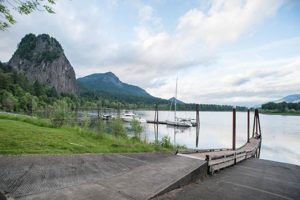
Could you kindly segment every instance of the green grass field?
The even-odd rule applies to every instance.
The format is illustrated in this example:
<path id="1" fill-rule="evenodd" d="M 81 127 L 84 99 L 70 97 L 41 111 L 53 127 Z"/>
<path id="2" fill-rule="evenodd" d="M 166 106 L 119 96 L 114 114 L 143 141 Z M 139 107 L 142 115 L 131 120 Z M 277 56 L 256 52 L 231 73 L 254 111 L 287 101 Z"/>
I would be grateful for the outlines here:
<path id="1" fill-rule="evenodd" d="M 51 154 L 90 153 L 123 152 L 143 152 L 166 151 L 170 151 L 174 148 L 163 148 L 162 146 L 153 144 L 148 144 L 128 139 L 115 137 L 104 133 L 99 135 L 93 132 L 84 130 L 80 128 L 68 127 L 57 128 L 53 127 L 49 121 L 43 119 L 39 119 L 27 116 L 18 115 L 0 114 L 0 154 Z"/>

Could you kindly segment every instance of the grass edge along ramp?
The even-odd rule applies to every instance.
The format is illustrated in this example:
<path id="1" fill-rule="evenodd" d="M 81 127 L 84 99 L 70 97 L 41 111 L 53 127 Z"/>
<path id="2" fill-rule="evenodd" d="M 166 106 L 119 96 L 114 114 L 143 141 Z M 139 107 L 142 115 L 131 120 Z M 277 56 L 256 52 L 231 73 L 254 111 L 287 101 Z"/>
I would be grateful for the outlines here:
<path id="1" fill-rule="evenodd" d="M 109 153 L 132 152 L 157 152 L 170 151 L 174 150 L 174 147 L 165 148 L 158 144 L 149 144 L 128 138 L 117 137 L 104 133 L 98 133 L 78 127 L 63 127 L 59 128 L 53 127 L 51 123 L 46 119 L 39 119 L 39 118 L 22 115 L 6 114 L 0 113 L 0 154 L 5 155 L 34 154 L 68 154 L 91 153 Z"/>

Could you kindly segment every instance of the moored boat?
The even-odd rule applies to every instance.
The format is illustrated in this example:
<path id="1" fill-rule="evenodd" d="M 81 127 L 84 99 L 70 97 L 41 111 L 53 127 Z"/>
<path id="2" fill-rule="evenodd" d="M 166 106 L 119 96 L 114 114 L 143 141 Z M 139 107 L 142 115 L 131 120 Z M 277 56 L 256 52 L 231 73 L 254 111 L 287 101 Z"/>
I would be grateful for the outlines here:
<path id="1" fill-rule="evenodd" d="M 177 96 L 177 90 L 178 78 L 177 76 L 176 82 L 176 86 L 174 102 L 174 120 L 166 120 L 166 124 L 168 125 L 182 127 L 192 127 L 193 125 L 190 119 L 179 118 L 176 116 L 176 112 Z M 172 105 L 172 102 L 171 103 Z"/>
<path id="2" fill-rule="evenodd" d="M 143 118 L 137 115 L 132 112 L 125 112 L 121 117 L 122 120 L 126 122 L 130 122 L 134 120 L 136 120 L 140 122 L 141 123 L 146 123 L 146 120 Z"/>

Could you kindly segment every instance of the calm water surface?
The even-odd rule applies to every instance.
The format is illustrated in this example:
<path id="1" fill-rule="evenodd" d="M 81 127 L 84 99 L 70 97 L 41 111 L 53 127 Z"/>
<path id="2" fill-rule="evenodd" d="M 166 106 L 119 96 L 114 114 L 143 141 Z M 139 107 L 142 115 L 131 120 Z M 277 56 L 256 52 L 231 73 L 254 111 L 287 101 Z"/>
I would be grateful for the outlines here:
<path id="1" fill-rule="evenodd" d="M 200 132 L 197 146 L 196 133 L 196 127 L 186 128 L 175 128 L 171 126 L 163 125 L 158 125 L 158 132 L 154 124 L 144 124 L 144 131 L 142 135 L 143 138 L 150 142 L 155 141 L 155 137 L 158 137 L 159 141 L 165 135 L 169 136 L 173 144 L 184 145 L 189 148 L 197 149 L 218 148 L 232 148 L 232 112 L 200 112 Z M 264 114 L 260 114 L 262 133 L 262 141 L 261 158 L 270 160 L 283 162 L 300 165 L 300 116 L 265 115 Z M 244 144 L 247 140 L 247 112 L 237 112 L 237 131 L 236 142 L 238 147 Z M 159 120 L 162 121 L 175 118 L 173 112 L 165 111 L 159 111 Z M 148 120 L 154 120 L 154 111 L 136 111 L 137 114 Z M 195 118 L 195 112 L 177 112 L 177 117 Z M 251 113 L 251 117 L 250 126 L 252 131 L 254 113 Z"/>

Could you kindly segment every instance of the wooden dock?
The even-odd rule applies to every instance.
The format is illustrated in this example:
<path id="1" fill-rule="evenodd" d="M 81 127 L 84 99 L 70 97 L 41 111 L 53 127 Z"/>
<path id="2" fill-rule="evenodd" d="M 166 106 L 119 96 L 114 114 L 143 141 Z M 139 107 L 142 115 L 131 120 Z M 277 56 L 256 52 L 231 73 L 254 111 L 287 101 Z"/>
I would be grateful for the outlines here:
<path id="1" fill-rule="evenodd" d="M 211 175 L 212 174 L 216 171 L 236 164 L 246 159 L 253 157 L 258 157 L 258 156 L 260 149 L 261 142 L 261 138 L 257 137 L 259 138 L 251 138 L 248 143 L 236 150 L 226 149 L 215 149 L 201 150 L 190 153 L 191 152 L 187 153 L 179 154 L 181 155 L 193 158 L 197 158 L 202 160 L 206 160 L 208 165 L 208 171 Z"/>
<path id="2" fill-rule="evenodd" d="M 166 121 L 159 121 L 147 120 L 147 123 L 156 124 L 167 124 Z"/>
<path id="3" fill-rule="evenodd" d="M 157 124 L 168 125 L 166 121 L 159 121 L 147 120 L 147 123 L 153 124 Z M 198 124 L 192 123 L 192 127 L 196 127 L 197 125 Z M 172 126 L 176 126 L 174 125 L 169 125 Z"/>
<path id="4" fill-rule="evenodd" d="M 196 150 L 188 152 L 184 152 L 178 155 L 186 156 L 187 157 L 199 159 L 207 161 L 208 169 L 208 173 L 213 174 L 214 172 L 222 169 L 236 164 L 242 161 L 252 157 L 260 157 L 261 141 L 262 139 L 261 134 L 261 130 L 258 110 L 256 108 L 254 115 L 254 120 L 252 136 L 253 137 L 249 138 L 250 134 L 250 112 L 248 109 L 247 126 L 248 130 L 247 131 L 247 142 L 241 147 L 237 149 L 236 148 L 236 111 L 237 110 L 233 109 L 233 116 L 232 149 L 218 149 Z"/>

